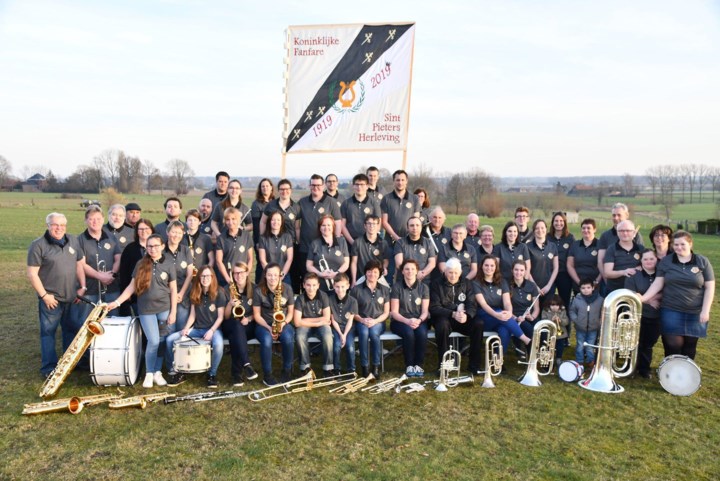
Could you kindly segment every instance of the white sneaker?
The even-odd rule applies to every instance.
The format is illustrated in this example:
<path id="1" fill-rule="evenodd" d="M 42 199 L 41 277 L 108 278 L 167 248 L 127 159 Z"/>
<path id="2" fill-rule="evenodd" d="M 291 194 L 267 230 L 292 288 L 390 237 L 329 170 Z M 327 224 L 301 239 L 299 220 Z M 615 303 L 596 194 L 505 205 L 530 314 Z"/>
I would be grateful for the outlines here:
<path id="1" fill-rule="evenodd" d="M 415 371 L 415 377 L 424 377 L 425 373 L 423 368 L 418 365 L 417 365 L 414 367 Z"/>
<path id="2" fill-rule="evenodd" d="M 142 385 L 143 388 L 152 388 L 153 386 L 153 373 L 147 373 L 143 382 Z"/>
<path id="3" fill-rule="evenodd" d="M 416 376 L 415 375 L 415 370 L 416 370 L 415 366 L 408 366 L 406 369 L 406 375 L 408 378 Z"/>
<path id="4" fill-rule="evenodd" d="M 163 378 L 161 371 L 158 371 L 154 373 L 153 379 L 155 383 L 159 386 L 165 386 L 167 385 L 167 381 Z"/>

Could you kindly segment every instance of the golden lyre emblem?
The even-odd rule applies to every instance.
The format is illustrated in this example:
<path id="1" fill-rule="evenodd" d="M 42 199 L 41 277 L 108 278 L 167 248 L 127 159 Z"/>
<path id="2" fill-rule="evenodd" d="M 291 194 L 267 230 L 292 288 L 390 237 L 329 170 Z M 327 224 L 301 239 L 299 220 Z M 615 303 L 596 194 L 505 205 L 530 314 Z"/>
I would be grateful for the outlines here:
<path id="1" fill-rule="evenodd" d="M 354 90 L 354 86 L 357 81 L 354 80 L 347 84 L 343 81 L 339 82 L 341 89 L 338 95 L 338 100 L 340 101 L 343 108 L 347 108 L 352 107 L 352 105 L 355 100 L 356 95 Z M 349 89 L 351 96 L 348 101 L 344 97 L 345 92 Z"/>

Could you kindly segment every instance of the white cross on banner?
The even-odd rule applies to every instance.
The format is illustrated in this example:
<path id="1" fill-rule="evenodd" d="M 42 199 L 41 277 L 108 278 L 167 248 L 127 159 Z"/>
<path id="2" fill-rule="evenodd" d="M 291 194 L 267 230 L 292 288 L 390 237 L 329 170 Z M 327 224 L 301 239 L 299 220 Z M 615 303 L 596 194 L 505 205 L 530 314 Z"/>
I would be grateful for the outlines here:
<path id="1" fill-rule="evenodd" d="M 287 28 L 287 44 L 286 107 L 283 138 L 285 153 L 373 150 L 407 150 L 407 139 L 415 23 L 392 23 L 392 24 L 293 26 Z"/>

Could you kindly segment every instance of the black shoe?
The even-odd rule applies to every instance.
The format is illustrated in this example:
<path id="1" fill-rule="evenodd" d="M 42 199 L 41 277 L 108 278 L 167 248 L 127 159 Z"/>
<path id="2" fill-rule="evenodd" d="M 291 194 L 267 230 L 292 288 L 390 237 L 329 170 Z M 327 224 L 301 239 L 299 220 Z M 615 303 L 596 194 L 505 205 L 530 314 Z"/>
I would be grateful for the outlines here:
<path id="1" fill-rule="evenodd" d="M 284 384 L 290 381 L 292 377 L 292 374 L 290 370 L 287 370 L 283 369 L 280 376 L 280 383 Z"/>
<path id="2" fill-rule="evenodd" d="M 311 368 L 309 367 L 306 368 L 301 370 L 299 377 L 303 377 L 309 374 L 311 370 Z"/>
<path id="3" fill-rule="evenodd" d="M 271 375 L 273 374 L 265 374 L 263 380 L 263 384 L 269 387 L 274 386 L 278 384 L 278 381 Z"/>
<path id="4" fill-rule="evenodd" d="M 322 377 L 325 378 L 331 377 L 335 376 L 335 371 L 333 370 L 323 370 L 322 373 Z"/>
<path id="5" fill-rule="evenodd" d="M 186 380 L 185 376 L 181 373 L 177 373 L 170 376 L 169 377 L 167 384 L 167 386 L 172 387 L 178 386 L 178 385 L 182 384 Z"/>
<path id="6" fill-rule="evenodd" d="M 258 374 L 257 374 L 249 363 L 243 367 L 243 371 L 245 378 L 246 379 L 250 381 L 258 378 Z"/>
<path id="7" fill-rule="evenodd" d="M 218 384 L 216 376 L 212 375 L 209 375 L 208 377 L 207 384 L 208 388 L 215 389 L 218 387 Z"/>
<path id="8" fill-rule="evenodd" d="M 232 377 L 232 383 L 233 387 L 240 387 L 244 385 L 243 377 L 241 375 L 237 374 L 233 374 Z"/>
<path id="9" fill-rule="evenodd" d="M 364 378 L 368 377 L 369 373 L 369 369 L 368 366 L 361 366 L 361 374 L 363 378 Z"/>
<path id="10" fill-rule="evenodd" d="M 378 365 L 373 365 L 372 369 L 372 373 L 374 377 L 376 380 L 380 380 L 381 375 L 380 366 Z"/>
<path id="11" fill-rule="evenodd" d="M 638 376 L 644 379 L 651 379 L 652 377 L 651 372 L 645 371 L 640 372 L 639 370 L 638 375 Z"/>

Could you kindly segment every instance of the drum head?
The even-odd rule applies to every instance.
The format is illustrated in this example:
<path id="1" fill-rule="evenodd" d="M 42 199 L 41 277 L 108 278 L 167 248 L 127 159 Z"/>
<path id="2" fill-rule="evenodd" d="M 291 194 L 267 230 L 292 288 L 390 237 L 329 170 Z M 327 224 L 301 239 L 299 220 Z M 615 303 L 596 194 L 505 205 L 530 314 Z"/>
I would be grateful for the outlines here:
<path id="1" fill-rule="evenodd" d="M 674 395 L 683 396 L 687 396 L 691 395 L 697 391 L 701 384 L 701 371 L 697 364 L 686 356 L 674 355 L 668 357 L 663 360 L 658 369 L 658 377 L 661 385 L 665 390 Z"/>
<path id="2" fill-rule="evenodd" d="M 561 379 L 566 382 L 574 382 L 580 379 L 584 370 L 582 365 L 581 365 L 575 361 L 566 361 L 561 363 L 558 369 L 558 374 Z"/>

